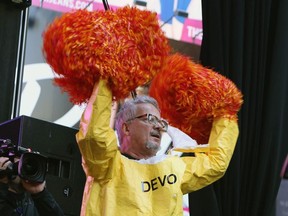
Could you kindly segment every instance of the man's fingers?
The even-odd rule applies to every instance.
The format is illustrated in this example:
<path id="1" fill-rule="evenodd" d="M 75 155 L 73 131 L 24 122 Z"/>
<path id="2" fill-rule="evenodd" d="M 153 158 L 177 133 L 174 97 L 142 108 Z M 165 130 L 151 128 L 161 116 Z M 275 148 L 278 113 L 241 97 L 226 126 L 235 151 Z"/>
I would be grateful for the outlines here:
<path id="1" fill-rule="evenodd" d="M 10 158 L 6 158 L 2 157 L 0 159 L 0 168 L 1 170 L 5 170 L 8 166 L 8 165 L 12 163 L 9 159 Z"/>

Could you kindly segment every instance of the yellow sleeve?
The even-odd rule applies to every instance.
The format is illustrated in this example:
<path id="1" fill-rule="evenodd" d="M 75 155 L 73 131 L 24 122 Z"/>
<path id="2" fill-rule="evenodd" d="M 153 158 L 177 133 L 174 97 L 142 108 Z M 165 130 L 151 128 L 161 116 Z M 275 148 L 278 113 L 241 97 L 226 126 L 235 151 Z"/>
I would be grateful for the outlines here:
<path id="1" fill-rule="evenodd" d="M 182 189 L 183 193 L 188 193 L 202 188 L 214 182 L 222 177 L 225 173 L 228 167 L 235 148 L 239 132 L 237 121 L 225 118 L 222 118 L 214 120 L 211 131 L 209 140 L 210 150 L 206 153 L 195 153 L 195 157 L 183 157 L 183 161 L 184 161 L 186 165 L 186 169 L 184 175 L 182 185 Z"/>
<path id="2" fill-rule="evenodd" d="M 94 88 L 92 95 L 83 114 L 81 118 L 79 131 L 76 135 L 77 142 L 81 152 L 83 161 L 83 167 L 87 175 L 91 176 L 98 180 L 106 180 L 111 178 L 112 172 L 113 159 L 116 153 L 118 148 L 117 143 L 117 139 L 114 130 L 110 126 L 110 122 L 112 103 L 112 95 L 110 90 L 107 86 L 106 81 L 100 80 L 97 87 L 98 88 Z"/>

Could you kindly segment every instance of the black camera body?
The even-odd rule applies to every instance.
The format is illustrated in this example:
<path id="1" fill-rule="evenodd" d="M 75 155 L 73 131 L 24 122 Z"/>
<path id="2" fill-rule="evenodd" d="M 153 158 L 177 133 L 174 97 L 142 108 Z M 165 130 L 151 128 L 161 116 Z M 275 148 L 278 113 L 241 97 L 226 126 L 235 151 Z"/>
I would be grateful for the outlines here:
<path id="1" fill-rule="evenodd" d="M 5 175 L 12 178 L 18 175 L 21 179 L 28 180 L 26 181 L 37 183 L 41 183 L 45 181 L 46 175 L 48 168 L 48 159 L 46 156 L 42 155 L 38 152 L 34 152 L 29 149 L 22 147 L 13 145 L 9 139 L 0 139 L 0 157 L 7 157 L 12 162 L 10 167 L 9 165 L 5 171 L 1 171 L 1 176 Z M 15 162 L 15 158 L 19 158 L 20 160 Z"/>

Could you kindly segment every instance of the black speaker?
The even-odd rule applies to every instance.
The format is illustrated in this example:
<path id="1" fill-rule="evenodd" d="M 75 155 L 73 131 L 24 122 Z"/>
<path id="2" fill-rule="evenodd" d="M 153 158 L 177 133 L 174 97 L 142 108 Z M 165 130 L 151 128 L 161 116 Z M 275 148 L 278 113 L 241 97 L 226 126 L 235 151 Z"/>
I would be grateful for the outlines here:
<path id="1" fill-rule="evenodd" d="M 0 124 L 0 139 L 10 139 L 14 145 L 29 148 L 33 151 L 36 151 L 45 156 L 48 157 L 48 171 L 46 178 L 47 187 L 61 207 L 66 215 L 75 215 L 79 216 L 82 202 L 82 196 L 86 178 L 81 163 L 81 155 L 76 140 L 75 136 L 78 130 L 41 120 L 26 116 L 21 116 L 14 119 L 4 122 Z"/>

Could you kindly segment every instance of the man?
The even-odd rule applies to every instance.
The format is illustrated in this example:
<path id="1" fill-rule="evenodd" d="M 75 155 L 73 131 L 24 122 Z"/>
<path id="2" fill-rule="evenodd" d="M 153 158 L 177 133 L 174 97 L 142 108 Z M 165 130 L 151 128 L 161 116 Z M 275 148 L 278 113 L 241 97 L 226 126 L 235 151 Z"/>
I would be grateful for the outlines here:
<path id="1" fill-rule="evenodd" d="M 210 184 L 223 176 L 230 162 L 236 142 L 238 134 L 237 122 L 225 118 L 215 120 L 211 132 L 209 143 L 211 150 L 207 153 L 195 153 L 195 157 L 181 157 L 169 155 L 155 155 L 160 148 L 161 134 L 170 127 L 166 122 L 160 118 L 160 113 L 156 101 L 149 97 L 141 97 L 125 102 L 117 115 L 115 125 L 119 140 L 119 150 L 117 143 L 117 137 L 110 125 L 112 98 L 111 92 L 105 81 L 101 80 L 94 88 L 93 92 L 81 119 L 80 129 L 76 136 L 79 147 L 83 157 L 83 166 L 87 177 L 82 206 L 81 215 L 147 215 L 152 216 L 183 215 L 182 198 L 184 194 L 200 189 Z M 179 137 L 187 138 L 186 134 L 178 130 L 169 130 L 173 143 L 179 145 Z M 193 142 L 190 147 L 195 147 Z"/>
<path id="2" fill-rule="evenodd" d="M 13 176 L 7 171 L 7 167 L 13 163 L 6 157 L 0 157 L 0 208 L 1 216 L 63 216 L 64 214 L 62 210 L 51 194 L 48 191 L 45 187 L 45 182 L 39 183 L 30 182 L 23 180 L 18 176 Z"/>

